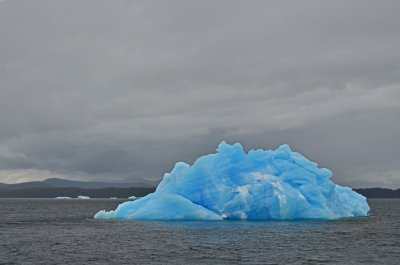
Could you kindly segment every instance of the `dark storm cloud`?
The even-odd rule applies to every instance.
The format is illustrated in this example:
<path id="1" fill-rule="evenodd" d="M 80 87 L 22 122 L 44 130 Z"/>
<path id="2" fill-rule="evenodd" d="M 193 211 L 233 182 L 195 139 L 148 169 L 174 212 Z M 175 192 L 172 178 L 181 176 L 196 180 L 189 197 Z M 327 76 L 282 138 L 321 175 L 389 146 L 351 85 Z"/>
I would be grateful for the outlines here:
<path id="1" fill-rule="evenodd" d="M 0 9 L 0 182 L 43 178 L 52 175 L 81 179 L 132 180 L 142 178 L 158 179 L 178 161 L 192 162 L 196 157 L 213 151 L 221 140 L 242 142 L 245 148 L 275 148 L 284 142 L 334 171 L 336 181 L 353 186 L 400 186 L 399 148 L 400 122 L 400 38 L 399 1 L 98 1 L 1 1 Z"/>

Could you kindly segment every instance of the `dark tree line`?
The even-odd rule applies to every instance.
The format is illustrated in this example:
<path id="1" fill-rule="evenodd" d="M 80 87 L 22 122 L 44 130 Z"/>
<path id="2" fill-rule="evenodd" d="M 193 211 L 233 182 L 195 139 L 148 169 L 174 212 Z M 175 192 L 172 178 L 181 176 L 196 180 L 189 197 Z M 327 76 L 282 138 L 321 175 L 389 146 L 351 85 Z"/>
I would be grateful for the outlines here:
<path id="1" fill-rule="evenodd" d="M 155 188 L 130 187 L 132 188 L 112 188 L 92 189 L 70 188 L 33 188 L 14 190 L 0 189 L 0 198 L 52 198 L 60 196 L 75 197 L 82 195 L 88 196 L 92 198 L 109 198 L 111 197 L 126 198 L 133 195 L 137 197 L 142 197 L 155 191 Z M 382 188 L 368 188 L 364 189 L 353 189 L 357 192 L 368 198 L 400 198 L 400 189 L 394 190 Z"/>
<path id="2" fill-rule="evenodd" d="M 400 198 L 400 189 L 395 190 L 384 188 L 366 188 L 364 189 L 353 189 L 357 192 L 363 195 L 368 198 Z"/>

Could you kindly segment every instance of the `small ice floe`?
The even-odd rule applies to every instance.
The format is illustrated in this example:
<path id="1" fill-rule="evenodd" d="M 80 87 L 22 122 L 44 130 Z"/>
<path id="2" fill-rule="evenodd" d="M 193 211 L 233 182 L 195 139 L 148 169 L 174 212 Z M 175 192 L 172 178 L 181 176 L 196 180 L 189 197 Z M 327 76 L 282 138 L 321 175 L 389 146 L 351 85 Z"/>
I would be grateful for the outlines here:
<path id="1" fill-rule="evenodd" d="M 136 200 L 138 198 L 135 196 L 131 196 L 127 198 L 130 200 Z"/>
<path id="2" fill-rule="evenodd" d="M 63 196 L 57 196 L 59 197 L 55 197 L 55 199 L 73 199 L 71 197 Z"/>
<path id="3" fill-rule="evenodd" d="M 76 198 L 79 199 L 90 199 L 90 197 L 88 196 L 84 196 L 80 195 Z"/>

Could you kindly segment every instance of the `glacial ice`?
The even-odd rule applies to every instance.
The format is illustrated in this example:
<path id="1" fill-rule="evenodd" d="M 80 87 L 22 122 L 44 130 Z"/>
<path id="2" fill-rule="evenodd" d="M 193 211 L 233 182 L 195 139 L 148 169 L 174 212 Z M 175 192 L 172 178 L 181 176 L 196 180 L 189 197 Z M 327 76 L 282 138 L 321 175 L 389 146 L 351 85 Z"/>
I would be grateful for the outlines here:
<path id="1" fill-rule="evenodd" d="M 71 197 L 63 196 L 57 196 L 59 197 L 55 197 L 55 199 L 73 199 Z"/>
<path id="2" fill-rule="evenodd" d="M 124 202 L 113 211 L 100 211 L 95 215 L 95 219 L 165 220 L 221 220 L 228 219 L 261 220 L 325 219 L 334 219 L 361 216 L 367 216 L 370 209 L 365 197 L 346 187 L 339 186 L 331 181 L 332 172 L 325 168 L 319 168 L 317 164 L 309 160 L 299 153 L 292 151 L 288 145 L 283 145 L 275 150 L 251 150 L 247 154 L 239 143 L 231 145 L 223 142 L 218 146 L 217 153 L 206 155 L 197 159 L 192 166 L 182 162 L 177 163 L 171 173 L 166 173 L 155 192 L 137 200 Z"/>
<path id="3" fill-rule="evenodd" d="M 90 197 L 88 196 L 79 195 L 77 198 L 78 199 L 90 199 Z"/>

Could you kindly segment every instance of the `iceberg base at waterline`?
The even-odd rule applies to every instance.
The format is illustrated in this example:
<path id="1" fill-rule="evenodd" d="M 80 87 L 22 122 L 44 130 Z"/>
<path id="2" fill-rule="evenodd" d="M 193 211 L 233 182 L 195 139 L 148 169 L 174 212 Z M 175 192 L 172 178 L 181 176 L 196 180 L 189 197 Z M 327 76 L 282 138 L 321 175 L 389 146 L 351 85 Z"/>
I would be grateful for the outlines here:
<path id="1" fill-rule="evenodd" d="M 95 215 L 96 219 L 158 220 L 284 220 L 307 219 L 324 219 L 328 220 L 351 217 L 367 216 L 370 209 L 365 197 L 346 187 L 339 186 L 331 181 L 332 174 L 330 170 L 318 167 L 316 163 L 309 160 L 299 153 L 292 151 L 288 145 L 284 145 L 275 150 L 251 150 L 247 154 L 239 143 L 231 145 L 223 142 L 219 145 L 216 153 L 203 156 L 197 159 L 192 166 L 181 162 L 177 163 L 171 173 L 166 173 L 155 192 L 137 200 L 124 202 L 113 211 L 100 211 Z"/>
<path id="2" fill-rule="evenodd" d="M 199 205 L 193 203 L 189 200 L 179 195 L 169 194 L 160 195 L 153 193 L 139 200 L 137 200 L 135 204 L 130 204 L 134 202 L 126 202 L 119 205 L 116 211 L 109 211 L 111 212 L 101 211 L 95 215 L 95 219 L 115 219 L 160 220 L 222 220 L 222 217 L 215 213 Z"/>

